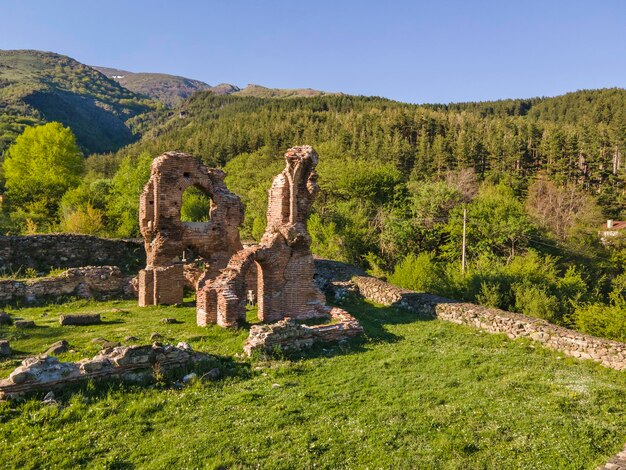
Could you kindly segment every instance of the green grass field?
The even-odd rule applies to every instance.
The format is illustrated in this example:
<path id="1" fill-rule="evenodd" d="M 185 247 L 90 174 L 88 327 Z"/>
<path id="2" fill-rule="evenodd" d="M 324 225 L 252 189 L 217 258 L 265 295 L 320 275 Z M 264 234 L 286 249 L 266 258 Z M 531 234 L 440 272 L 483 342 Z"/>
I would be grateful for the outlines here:
<path id="1" fill-rule="evenodd" d="M 12 327 L 0 327 L 0 337 L 7 338 L 21 356 L 39 353 L 59 339 L 67 339 L 76 352 L 63 355 L 67 360 L 93 356 L 99 348 L 90 340 L 100 337 L 116 342 L 131 334 L 146 344 L 151 333 L 158 332 L 171 342 L 189 341 L 195 349 L 220 355 L 224 379 L 216 382 L 200 381 L 180 390 L 163 383 L 149 387 L 93 384 L 58 395 L 59 405 L 43 405 L 39 399 L 0 404 L 0 460 L 3 468 L 386 468 L 512 469 L 595 468 L 621 449 L 626 439 L 626 375 L 588 361 L 576 361 L 536 345 L 440 321 L 426 321 L 412 314 L 356 302 L 344 306 L 364 323 L 366 337 L 340 349 L 336 346 L 319 347 L 301 358 L 283 358 L 267 361 L 234 358 L 241 350 L 248 331 L 196 327 L 193 306 L 137 308 L 134 302 L 78 303 L 16 310 L 11 314 L 38 322 L 37 329 L 17 331 Z M 72 312 L 101 312 L 106 324 L 94 327 L 59 327 L 58 314 Z M 5 377 L 20 360 L 0 362 L 0 374 Z M 163 317 L 174 317 L 185 322 L 168 326 L 158 322 Z"/>

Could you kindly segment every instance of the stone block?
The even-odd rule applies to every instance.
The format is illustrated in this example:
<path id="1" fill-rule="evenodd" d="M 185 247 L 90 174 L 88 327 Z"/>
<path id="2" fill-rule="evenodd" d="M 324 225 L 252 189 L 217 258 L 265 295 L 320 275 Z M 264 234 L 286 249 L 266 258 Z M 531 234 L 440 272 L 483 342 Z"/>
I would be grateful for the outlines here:
<path id="1" fill-rule="evenodd" d="M 12 354 L 12 350 L 11 350 L 9 341 L 4 340 L 0 340 L 0 357 L 8 357 Z"/>
<path id="2" fill-rule="evenodd" d="M 62 340 L 57 342 L 50 346 L 44 354 L 47 355 L 54 355 L 63 353 L 68 351 L 69 347 L 69 345 L 67 341 L 66 340 Z"/>
<path id="3" fill-rule="evenodd" d="M 62 326 L 72 325 L 81 326 L 98 324 L 103 323 L 101 319 L 100 314 L 70 314 L 68 315 L 62 315 L 59 317 L 59 321 Z"/>

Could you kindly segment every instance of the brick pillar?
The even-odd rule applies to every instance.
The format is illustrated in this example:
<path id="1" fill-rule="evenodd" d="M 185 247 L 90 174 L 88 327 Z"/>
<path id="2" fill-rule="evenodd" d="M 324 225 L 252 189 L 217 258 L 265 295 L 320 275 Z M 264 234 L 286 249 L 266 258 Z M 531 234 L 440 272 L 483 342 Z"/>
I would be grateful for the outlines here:
<path id="1" fill-rule="evenodd" d="M 206 287 L 205 288 L 198 290 L 196 296 L 197 322 L 198 326 L 206 326 L 217 323 L 217 291 Z"/>
<path id="2" fill-rule="evenodd" d="M 154 305 L 164 305 L 179 304 L 183 302 L 183 290 L 184 284 L 183 265 L 180 263 L 165 267 L 159 267 L 154 269 Z"/>
<path id="3" fill-rule="evenodd" d="M 142 307 L 149 306 L 154 304 L 154 277 L 153 270 L 150 268 L 146 269 L 140 270 L 138 280 L 138 298 L 139 306 Z"/>

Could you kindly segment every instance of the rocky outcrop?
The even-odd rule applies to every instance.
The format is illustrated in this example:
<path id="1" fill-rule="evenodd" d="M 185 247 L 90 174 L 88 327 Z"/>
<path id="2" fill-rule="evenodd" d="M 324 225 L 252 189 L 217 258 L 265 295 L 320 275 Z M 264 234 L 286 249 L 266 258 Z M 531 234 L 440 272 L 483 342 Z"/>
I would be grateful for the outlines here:
<path id="1" fill-rule="evenodd" d="M 310 347 L 317 343 L 334 342 L 340 342 L 359 335 L 363 333 L 363 329 L 356 319 L 340 308 L 332 308 L 328 315 L 328 324 L 315 325 L 309 326 L 291 318 L 287 318 L 272 324 L 258 324 L 251 327 L 249 336 L 244 346 L 245 353 L 250 356 L 257 352 L 264 354 L 271 354 L 279 350 L 287 352 L 299 351 Z"/>
<path id="2" fill-rule="evenodd" d="M 75 268 L 85 266 L 117 266 L 125 273 L 135 272 L 141 266 L 145 264 L 145 256 L 141 241 L 132 240 L 108 239 L 85 235 L 63 234 L 43 234 L 24 236 L 0 236 L 0 273 L 8 274 L 25 271 L 28 267 L 44 274 L 55 268 Z"/>
<path id="3" fill-rule="evenodd" d="M 56 276 L 23 280 L 0 280 L 0 304 L 6 304 L 20 300 L 24 300 L 30 303 L 66 296 L 73 296 L 90 299 L 132 298 L 133 294 L 130 277 L 123 275 L 119 267 L 113 266 L 87 266 L 79 268 L 72 268 Z"/>
<path id="4" fill-rule="evenodd" d="M 174 369 L 208 361 L 212 356 L 192 351 L 188 343 L 180 343 L 175 347 L 171 345 L 162 346 L 156 343 L 152 345 L 140 346 L 117 347 L 103 350 L 92 359 L 88 359 L 77 362 L 61 362 L 58 358 L 46 355 L 28 358 L 5 379 L 0 381 L 0 400 L 38 391 L 48 391 L 62 388 L 68 385 L 89 380 L 105 380 L 116 379 L 130 381 L 147 380 L 153 377 L 155 370 L 161 373 Z"/>

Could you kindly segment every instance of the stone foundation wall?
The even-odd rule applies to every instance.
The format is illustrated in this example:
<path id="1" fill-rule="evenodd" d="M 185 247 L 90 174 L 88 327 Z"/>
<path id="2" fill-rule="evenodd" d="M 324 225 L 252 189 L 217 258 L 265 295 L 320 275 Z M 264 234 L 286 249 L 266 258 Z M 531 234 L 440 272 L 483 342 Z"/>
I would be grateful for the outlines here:
<path id="1" fill-rule="evenodd" d="M 375 303 L 402 308 L 424 315 L 456 323 L 476 327 L 491 333 L 504 333 L 511 339 L 523 337 L 536 341 L 547 347 L 574 357 L 593 360 L 605 366 L 618 370 L 626 370 L 626 344 L 588 335 L 549 323 L 543 320 L 516 313 L 451 300 L 428 294 L 418 293 L 397 287 L 376 278 L 363 276 L 354 276 L 353 281 L 362 297 Z"/>
<path id="2" fill-rule="evenodd" d="M 177 368 L 185 367 L 210 361 L 210 355 L 192 351 L 188 343 L 180 343 L 175 347 L 171 345 L 162 346 L 156 342 L 154 345 L 119 347 L 103 350 L 92 359 L 87 359 L 77 362 L 61 362 L 54 356 L 38 356 L 25 359 L 20 366 L 13 371 L 8 378 L 0 381 L 0 399 L 11 398 L 35 392 L 46 392 L 89 380 L 108 380 L 115 379 L 129 381 L 142 381 L 152 379 L 156 371 L 161 374 Z"/>
<path id="3" fill-rule="evenodd" d="M 132 298 L 134 294 L 130 277 L 124 275 L 117 266 L 88 266 L 79 268 L 72 268 L 56 276 L 23 280 L 0 280 L 0 305 L 22 301 L 34 303 L 48 299 L 52 299 L 64 296 L 73 296 L 90 299 Z"/>
<path id="4" fill-rule="evenodd" d="M 60 234 L 46 234 L 27 236 L 0 236 L 0 273 L 8 274 L 27 269 L 32 268 L 40 272 L 47 272 L 55 268 L 71 268 L 85 266 L 117 266 L 125 272 L 137 272 L 139 268 L 145 265 L 145 253 L 142 241 L 114 239 L 107 239 L 84 235 Z"/>
<path id="5" fill-rule="evenodd" d="M 332 323 L 308 326 L 293 319 L 287 318 L 272 324 L 253 325 L 250 330 L 250 334 L 244 346 L 245 353 L 249 356 L 256 351 L 266 354 L 271 354 L 277 349 L 287 352 L 299 351 L 311 347 L 314 343 L 329 342 L 339 342 L 363 333 L 363 329 L 356 319 L 340 308 L 331 308 L 329 314 Z"/>

